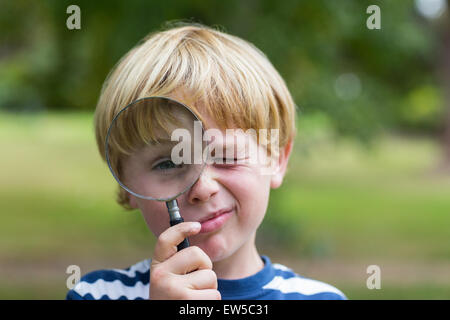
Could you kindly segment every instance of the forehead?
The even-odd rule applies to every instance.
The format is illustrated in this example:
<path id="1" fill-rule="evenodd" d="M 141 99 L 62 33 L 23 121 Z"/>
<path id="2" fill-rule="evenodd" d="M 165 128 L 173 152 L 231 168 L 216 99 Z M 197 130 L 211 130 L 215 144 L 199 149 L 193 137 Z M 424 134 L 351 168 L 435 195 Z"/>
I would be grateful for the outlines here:
<path id="1" fill-rule="evenodd" d="M 199 119 L 202 123 L 204 129 L 215 129 L 224 130 L 232 128 L 238 128 L 238 126 L 232 119 L 234 118 L 229 114 L 223 115 L 225 110 L 229 109 L 224 106 L 218 104 L 214 104 L 213 101 L 202 101 L 202 99 L 197 99 L 188 93 L 188 91 L 184 89 L 177 89 L 174 93 L 170 94 L 170 98 L 180 102 L 189 108 Z"/>
<path id="2" fill-rule="evenodd" d="M 222 116 L 223 113 L 219 112 L 215 112 L 216 110 L 206 106 L 201 100 L 196 100 L 183 89 L 179 89 L 170 95 L 170 98 L 179 101 L 189 107 L 196 115 L 202 123 L 203 129 L 207 134 L 206 135 L 213 136 L 210 143 L 218 146 L 223 144 L 225 147 L 235 145 L 239 146 L 257 143 L 259 136 L 255 129 L 245 129 L 240 127 L 233 119 L 232 115 L 228 115 Z"/>

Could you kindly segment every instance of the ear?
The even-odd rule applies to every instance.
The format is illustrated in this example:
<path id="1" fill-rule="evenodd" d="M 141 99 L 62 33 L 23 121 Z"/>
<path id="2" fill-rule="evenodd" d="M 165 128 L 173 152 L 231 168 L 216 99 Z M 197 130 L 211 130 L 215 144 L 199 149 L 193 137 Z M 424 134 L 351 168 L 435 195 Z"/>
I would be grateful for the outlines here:
<path id="1" fill-rule="evenodd" d="M 290 139 L 284 148 L 280 149 L 280 152 L 278 161 L 276 169 L 274 174 L 272 175 L 271 180 L 270 186 L 275 189 L 276 188 L 280 187 L 283 181 L 284 176 L 286 172 L 288 161 L 292 150 L 293 144 L 293 139 Z"/>
<path id="2" fill-rule="evenodd" d="M 139 208 L 138 203 L 138 202 L 135 196 L 127 192 L 130 207 L 134 208 L 132 209 L 137 209 Z"/>

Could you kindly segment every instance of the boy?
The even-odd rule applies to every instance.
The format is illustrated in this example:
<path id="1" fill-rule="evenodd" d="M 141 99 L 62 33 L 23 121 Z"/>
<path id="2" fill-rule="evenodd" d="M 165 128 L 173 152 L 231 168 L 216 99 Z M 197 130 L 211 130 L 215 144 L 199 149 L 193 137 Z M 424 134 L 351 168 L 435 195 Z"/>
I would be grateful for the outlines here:
<path id="1" fill-rule="evenodd" d="M 285 173 L 295 134 L 295 105 L 283 80 L 262 52 L 244 40 L 201 25 L 186 25 L 151 34 L 119 61 L 106 80 L 96 109 L 95 122 L 97 142 L 101 154 L 105 160 L 104 144 L 108 128 L 113 118 L 123 107 L 140 98 L 154 96 L 168 97 L 180 101 L 199 114 L 208 128 L 217 128 L 224 132 L 227 128 L 254 129 L 278 129 L 278 152 L 268 149 L 269 156 L 277 153 L 276 169 L 270 174 L 261 174 L 261 165 L 242 161 L 229 164 L 209 164 L 194 185 L 177 199 L 185 221 L 170 228 L 165 202 L 143 200 L 119 188 L 118 201 L 124 208 L 140 210 L 149 228 L 157 238 L 152 258 L 141 261 L 127 269 L 102 270 L 89 273 L 67 294 L 67 299 L 346 299 L 345 295 L 331 285 L 299 276 L 287 267 L 272 263 L 268 257 L 259 255 L 255 245 L 256 231 L 266 212 L 270 189 L 280 187 Z M 191 246 L 177 252 L 177 245 L 188 236 Z M 118 158 L 112 162 L 117 167 L 124 164 Z"/>

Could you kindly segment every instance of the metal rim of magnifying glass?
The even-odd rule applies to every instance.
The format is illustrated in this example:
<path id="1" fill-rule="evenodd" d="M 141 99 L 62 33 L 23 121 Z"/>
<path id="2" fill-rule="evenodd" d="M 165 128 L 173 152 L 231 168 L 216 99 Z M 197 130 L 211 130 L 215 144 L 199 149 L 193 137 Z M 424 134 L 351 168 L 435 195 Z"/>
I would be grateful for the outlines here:
<path id="1" fill-rule="evenodd" d="M 204 129 L 203 124 L 194 112 L 189 107 L 182 103 L 176 100 L 167 97 L 159 96 L 152 96 L 138 99 L 130 103 L 119 112 L 113 119 L 108 129 L 107 134 L 105 141 L 105 150 L 106 160 L 109 168 L 113 176 L 120 186 L 128 192 L 137 197 L 145 200 L 168 201 L 172 200 L 176 198 L 185 192 L 195 184 L 200 177 L 203 171 L 206 161 L 202 161 L 202 167 L 196 179 L 184 189 L 180 192 L 174 196 L 167 198 L 153 198 L 155 197 L 141 195 L 131 190 L 123 184 L 113 171 L 110 160 L 109 155 L 108 148 L 110 132 L 113 125 L 120 114 L 130 107 L 143 100 L 156 99 L 156 98 L 168 100 L 177 104 L 181 105 L 191 112 L 192 115 L 200 122 L 203 134 Z"/>

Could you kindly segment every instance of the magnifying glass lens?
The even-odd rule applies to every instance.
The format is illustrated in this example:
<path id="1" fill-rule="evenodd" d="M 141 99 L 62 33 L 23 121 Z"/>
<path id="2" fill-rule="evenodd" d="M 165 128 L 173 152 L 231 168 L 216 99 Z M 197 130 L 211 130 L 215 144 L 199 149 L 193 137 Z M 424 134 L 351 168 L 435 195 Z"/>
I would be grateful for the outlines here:
<path id="1" fill-rule="evenodd" d="M 203 152 L 206 145 L 203 141 L 203 128 L 202 124 L 193 111 L 183 104 L 174 100 L 163 97 L 150 97 L 138 100 L 127 106 L 116 115 L 109 128 L 106 141 L 106 153 L 108 164 L 115 178 L 123 188 L 136 196 L 144 199 L 166 201 L 173 199 L 187 190 L 197 181 L 204 167 Z"/>

